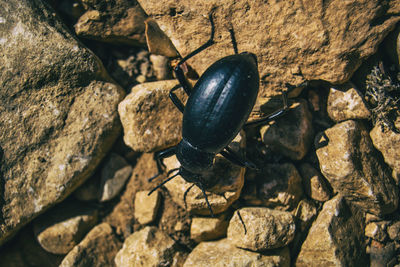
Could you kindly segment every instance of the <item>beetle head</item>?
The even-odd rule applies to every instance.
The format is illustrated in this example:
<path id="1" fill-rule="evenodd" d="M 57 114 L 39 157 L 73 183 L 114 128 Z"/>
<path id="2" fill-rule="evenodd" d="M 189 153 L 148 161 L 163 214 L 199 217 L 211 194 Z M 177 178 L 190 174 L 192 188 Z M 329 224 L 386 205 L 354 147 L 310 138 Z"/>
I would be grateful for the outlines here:
<path id="1" fill-rule="evenodd" d="M 176 154 L 177 158 L 181 164 L 183 170 L 188 173 L 192 173 L 194 175 L 199 175 L 210 170 L 212 167 L 215 154 L 206 152 L 199 149 L 193 146 L 188 142 L 183 139 L 177 146 Z"/>

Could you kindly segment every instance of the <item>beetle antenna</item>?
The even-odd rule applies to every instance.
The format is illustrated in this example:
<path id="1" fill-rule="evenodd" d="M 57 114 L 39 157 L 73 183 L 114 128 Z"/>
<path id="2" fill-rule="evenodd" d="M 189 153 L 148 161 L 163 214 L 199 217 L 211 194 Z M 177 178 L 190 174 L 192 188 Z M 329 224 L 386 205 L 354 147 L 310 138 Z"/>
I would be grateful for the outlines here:
<path id="1" fill-rule="evenodd" d="M 210 211 L 212 217 L 215 217 L 210 204 L 209 202 L 203 186 L 201 183 L 198 183 L 197 185 L 201 190 L 206 201 L 208 207 Z"/>
<path id="2" fill-rule="evenodd" d="M 161 183 L 151 190 L 148 194 L 149 195 L 150 195 L 156 190 L 162 186 L 166 183 L 174 178 L 179 175 L 180 175 L 180 171 L 177 172 L 177 173 L 170 177 L 169 177 Z M 174 171 L 178 170 L 180 168 L 175 168 L 177 169 L 173 169 L 168 172 L 168 175 Z"/>

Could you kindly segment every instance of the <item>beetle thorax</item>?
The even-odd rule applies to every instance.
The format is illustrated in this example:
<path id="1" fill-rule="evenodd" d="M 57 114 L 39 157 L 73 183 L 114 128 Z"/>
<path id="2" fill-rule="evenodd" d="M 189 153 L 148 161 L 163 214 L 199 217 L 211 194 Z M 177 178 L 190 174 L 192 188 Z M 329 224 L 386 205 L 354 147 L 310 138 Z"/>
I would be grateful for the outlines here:
<path id="1" fill-rule="evenodd" d="M 209 153 L 201 150 L 193 146 L 188 142 L 182 138 L 182 141 L 177 145 L 177 149 L 176 154 L 177 158 L 181 164 L 182 168 L 194 174 L 200 174 L 208 171 L 212 168 L 213 162 L 215 155 L 214 153 Z"/>

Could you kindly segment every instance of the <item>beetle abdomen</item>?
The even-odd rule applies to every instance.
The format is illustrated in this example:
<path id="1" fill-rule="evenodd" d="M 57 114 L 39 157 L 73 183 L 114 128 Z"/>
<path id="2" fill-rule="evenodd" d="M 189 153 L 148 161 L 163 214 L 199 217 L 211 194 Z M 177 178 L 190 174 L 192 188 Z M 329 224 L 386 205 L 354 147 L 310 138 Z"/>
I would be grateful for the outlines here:
<path id="1" fill-rule="evenodd" d="M 207 69 L 196 84 L 187 102 L 184 110 L 182 136 L 186 140 L 192 145 L 198 148 L 211 153 L 220 151 L 231 142 L 243 126 L 247 119 L 255 103 L 257 97 L 259 86 L 259 77 L 256 60 L 254 55 L 247 53 L 229 56 L 221 59 L 216 62 Z"/>

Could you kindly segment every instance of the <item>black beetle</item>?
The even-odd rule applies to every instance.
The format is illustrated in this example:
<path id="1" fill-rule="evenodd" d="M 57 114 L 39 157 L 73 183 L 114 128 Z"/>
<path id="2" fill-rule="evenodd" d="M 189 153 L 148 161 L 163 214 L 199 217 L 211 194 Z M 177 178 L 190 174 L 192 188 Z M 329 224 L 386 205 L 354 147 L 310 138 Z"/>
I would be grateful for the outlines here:
<path id="1" fill-rule="evenodd" d="M 155 157 L 158 169 L 158 173 L 148 180 L 150 181 L 163 173 L 164 164 L 162 160 L 175 154 L 181 164 L 180 168 L 169 170 L 168 175 L 177 172 L 165 180 L 149 192 L 149 195 L 154 191 L 178 175 L 182 176 L 185 180 L 198 186 L 202 191 L 211 214 L 213 213 L 204 190 L 218 182 L 208 180 L 202 175 L 211 169 L 215 155 L 219 153 L 232 162 L 240 166 L 256 169 L 254 164 L 243 159 L 228 147 L 235 137 L 244 126 L 253 126 L 265 123 L 285 113 L 287 109 L 287 95 L 283 94 L 284 107 L 267 117 L 246 123 L 255 103 L 259 89 L 259 75 L 256 56 L 248 52 L 238 53 L 232 29 L 230 31 L 235 54 L 220 59 L 211 65 L 199 79 L 192 90 L 186 79 L 182 67 L 187 60 L 213 44 L 214 32 L 214 22 L 210 14 L 211 32 L 211 37 L 206 43 L 182 59 L 174 68 L 174 72 L 180 84 L 171 89 L 169 96 L 177 108 L 183 113 L 182 134 L 182 139 L 179 144 L 156 153 Z M 173 92 L 182 87 L 189 97 L 185 106 Z"/>

